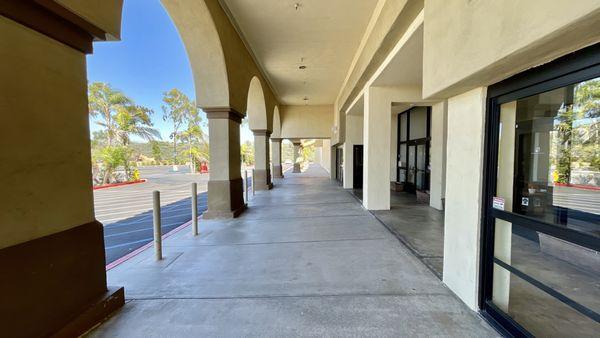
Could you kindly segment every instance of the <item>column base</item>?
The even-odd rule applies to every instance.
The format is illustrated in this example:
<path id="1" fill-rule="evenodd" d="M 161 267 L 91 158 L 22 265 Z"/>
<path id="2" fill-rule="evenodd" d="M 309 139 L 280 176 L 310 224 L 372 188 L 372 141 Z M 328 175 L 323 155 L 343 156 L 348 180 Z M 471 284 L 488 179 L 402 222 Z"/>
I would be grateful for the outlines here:
<path id="1" fill-rule="evenodd" d="M 3 274 L 0 280 L 0 289 L 3 290 L 0 311 L 3 315 L 10 314 L 2 329 L 2 333 L 7 337 L 28 336 L 64 336 L 75 337 L 84 333 L 124 304 L 123 288 L 106 288 L 106 278 L 103 225 L 96 220 L 88 223 L 0 250 L 0 264 Z"/>
<path id="2" fill-rule="evenodd" d="M 293 173 L 301 173 L 301 167 L 299 163 L 294 163 L 293 168 Z"/>
<path id="3" fill-rule="evenodd" d="M 278 165 L 273 165 L 273 178 L 284 178 L 284 176 L 282 172 L 282 166 Z"/>
<path id="4" fill-rule="evenodd" d="M 252 181 L 254 185 L 254 189 L 257 191 L 264 190 L 268 190 L 272 189 L 273 185 L 270 179 L 270 170 L 266 169 L 267 170 L 261 169 L 255 169 L 253 174 L 254 176 Z"/>
<path id="5" fill-rule="evenodd" d="M 208 210 L 202 214 L 202 219 L 229 218 L 234 218 L 239 216 L 246 208 L 243 198 L 243 178 L 235 178 L 237 179 L 225 180 L 214 180 L 208 182 Z"/>
<path id="6" fill-rule="evenodd" d="M 201 218 L 206 220 L 213 219 L 224 219 L 235 218 L 242 214 L 247 208 L 247 207 L 246 203 L 244 205 L 235 210 L 230 211 L 226 210 L 208 210 L 203 213 Z"/>

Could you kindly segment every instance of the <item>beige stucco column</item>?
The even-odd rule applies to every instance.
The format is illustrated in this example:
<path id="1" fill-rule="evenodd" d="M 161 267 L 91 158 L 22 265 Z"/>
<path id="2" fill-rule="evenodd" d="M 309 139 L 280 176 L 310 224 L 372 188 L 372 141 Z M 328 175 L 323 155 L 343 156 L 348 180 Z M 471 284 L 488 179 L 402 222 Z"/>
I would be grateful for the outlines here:
<path id="1" fill-rule="evenodd" d="M 269 147 L 269 137 L 271 133 L 267 130 L 253 130 L 254 136 L 255 158 L 255 167 L 253 180 L 253 184 L 255 184 L 255 190 L 270 190 L 273 186 L 271 179 L 269 155 L 270 154 Z"/>
<path id="2" fill-rule="evenodd" d="M 86 68 L 86 54 L 91 53 L 93 35 L 81 28 L 92 26 L 76 13 L 60 18 L 56 13 L 35 2 L 19 2 L 7 1 L 0 5 L 7 16 L 0 15 L 0 116 L 0 206 L 0 288 L 4 290 L 0 304 L 2 337 L 79 336 L 124 303 L 124 290 L 107 286 L 104 235 L 103 225 L 95 219 L 93 198 Z M 70 22 L 68 18 L 76 18 L 77 24 Z M 53 8 L 61 8 L 58 4 L 52 3 Z"/>
<path id="3" fill-rule="evenodd" d="M 486 97 L 486 87 L 479 87 L 448 99 L 447 118 L 447 137 L 446 192 L 444 231 L 443 281 L 452 291 L 472 309 L 476 310 L 478 306 L 481 227 L 481 204 L 483 175 L 484 141 Z"/>
<path id="4" fill-rule="evenodd" d="M 291 140 L 290 140 L 293 144 L 294 149 L 293 154 L 294 158 L 293 159 L 293 173 L 300 173 L 301 171 L 301 165 L 300 160 L 301 154 L 300 156 L 301 144 L 301 140 L 297 139 L 293 139 Z"/>
<path id="5" fill-rule="evenodd" d="M 230 218 L 235 217 L 242 213 L 246 206 L 243 199 L 243 181 L 241 177 L 240 130 L 240 125 L 243 115 L 231 108 L 204 108 L 209 122 L 210 172 L 210 178 L 208 184 L 208 210 L 203 214 L 203 218 Z"/>
<path id="6" fill-rule="evenodd" d="M 363 187 L 363 205 L 370 210 L 390 210 L 390 166 L 391 136 L 391 102 L 385 88 L 372 87 L 365 93 L 364 114 L 364 130 L 363 134 L 364 146 Z M 345 165 L 353 165 L 345 160 Z"/>
<path id="7" fill-rule="evenodd" d="M 273 174 L 272 172 L 273 178 L 283 178 L 282 168 L 281 153 L 281 145 L 282 139 L 280 138 L 271 138 L 272 156 Z"/>
<path id="8" fill-rule="evenodd" d="M 430 167 L 430 206 L 439 210 L 443 210 L 445 195 L 446 163 L 446 149 L 447 127 L 447 102 L 443 101 L 438 103 L 433 104 L 431 110 L 431 126 Z"/>

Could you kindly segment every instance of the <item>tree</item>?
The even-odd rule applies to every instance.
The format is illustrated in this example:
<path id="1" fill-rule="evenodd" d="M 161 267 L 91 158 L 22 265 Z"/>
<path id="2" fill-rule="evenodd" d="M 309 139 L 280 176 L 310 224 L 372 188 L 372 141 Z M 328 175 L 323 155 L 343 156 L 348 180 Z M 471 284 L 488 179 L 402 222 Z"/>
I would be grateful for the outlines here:
<path id="1" fill-rule="evenodd" d="M 150 116 L 153 112 L 151 109 L 137 105 L 121 91 L 114 89 L 107 83 L 95 82 L 88 85 L 89 112 L 91 117 L 96 119 L 95 123 L 101 126 L 103 130 L 94 132 L 92 142 L 92 156 L 94 176 L 102 174 L 101 182 L 105 184 L 110 181 L 117 167 L 124 166 L 127 180 L 133 176 L 129 165 L 133 152 L 129 147 L 131 135 L 138 136 L 145 140 L 153 140 L 161 135 L 153 126 Z M 102 168 L 97 164 L 102 162 Z M 101 180 L 95 178 L 95 182 Z"/>
<path id="2" fill-rule="evenodd" d="M 103 127 L 106 132 L 107 145 L 112 146 L 114 140 L 117 136 L 118 132 L 118 126 L 115 117 L 118 111 L 131 102 L 123 93 L 112 88 L 109 84 L 100 82 L 89 83 L 88 90 L 89 114 L 93 117 L 101 120 L 94 122 Z"/>
<path id="3" fill-rule="evenodd" d="M 130 104 L 119 108 L 119 109 L 115 117 L 117 128 L 117 134 L 122 144 L 126 146 L 130 143 L 130 136 L 133 135 L 137 136 L 147 141 L 150 141 L 161 138 L 160 132 L 152 127 L 153 123 L 151 122 L 150 115 L 154 112 L 150 109 L 139 105 Z"/>
<path id="4" fill-rule="evenodd" d="M 240 148 L 241 152 L 242 160 L 245 165 L 250 165 L 254 164 L 254 145 L 249 141 L 247 141 L 242 144 Z"/>
<path id="5" fill-rule="evenodd" d="M 112 176 L 114 172 L 118 167 L 123 166 L 128 177 L 130 175 L 129 164 L 129 159 L 131 155 L 131 150 L 124 146 L 107 146 L 101 150 L 99 156 L 103 163 L 104 171 L 103 179 L 101 184 L 105 184 L 109 183 Z"/>
<path id="6" fill-rule="evenodd" d="M 177 142 L 181 135 L 181 129 L 185 126 L 188 121 L 198 115 L 198 110 L 196 107 L 194 102 L 189 99 L 186 95 L 177 89 L 171 89 L 171 90 L 163 93 L 163 102 L 166 104 L 162 106 L 163 114 L 163 120 L 171 122 L 173 126 L 173 130 L 169 137 L 173 140 L 173 155 L 174 163 L 176 163 L 177 149 Z"/>
<path id="7" fill-rule="evenodd" d="M 160 134 L 157 130 L 152 128 L 153 125 L 149 116 L 154 112 L 151 109 L 137 105 L 121 91 L 112 88 L 109 84 L 100 82 L 93 82 L 88 87 L 89 112 L 92 117 L 98 119 L 95 123 L 103 127 L 104 129 L 107 146 L 113 146 L 116 139 L 123 145 L 129 145 L 131 135 L 135 135 L 147 140 L 152 140 L 156 138 L 160 138 Z"/>
<path id="8" fill-rule="evenodd" d="M 158 162 L 162 161 L 162 152 L 159 143 L 155 141 L 151 141 L 152 153 L 153 158 Z"/>

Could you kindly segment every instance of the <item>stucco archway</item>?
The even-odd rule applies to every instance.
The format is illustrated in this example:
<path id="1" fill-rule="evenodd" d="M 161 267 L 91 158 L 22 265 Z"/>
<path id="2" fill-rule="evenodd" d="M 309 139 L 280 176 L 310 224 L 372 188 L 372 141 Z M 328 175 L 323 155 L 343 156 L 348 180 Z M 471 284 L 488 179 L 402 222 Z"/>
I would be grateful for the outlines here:
<path id="1" fill-rule="evenodd" d="M 220 37 L 212 15 L 204 1 L 168 0 L 160 0 L 174 23 L 183 41 L 190 63 L 193 72 L 197 105 L 202 108 L 225 107 L 230 107 L 230 93 L 229 82 L 225 58 Z"/>
<path id="2" fill-rule="evenodd" d="M 248 119 L 249 126 L 252 131 L 261 130 L 268 130 L 267 119 L 267 113 L 264 93 L 262 88 L 262 84 L 258 77 L 255 76 L 251 79 L 248 91 L 248 99 L 246 116 Z"/>
<path id="3" fill-rule="evenodd" d="M 268 129 L 266 104 L 261 82 L 259 78 L 254 75 L 249 84 L 247 110 L 246 116 L 248 119 L 248 124 L 254 135 L 255 163 L 255 167 L 253 181 L 256 190 L 267 190 L 272 187 L 270 169 L 270 145 L 269 138 L 271 133 Z"/>

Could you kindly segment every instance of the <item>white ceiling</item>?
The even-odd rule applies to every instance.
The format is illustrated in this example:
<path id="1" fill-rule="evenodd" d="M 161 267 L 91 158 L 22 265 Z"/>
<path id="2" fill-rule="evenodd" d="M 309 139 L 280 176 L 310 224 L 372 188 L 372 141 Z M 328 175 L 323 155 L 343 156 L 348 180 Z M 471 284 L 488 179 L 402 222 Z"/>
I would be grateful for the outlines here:
<path id="1" fill-rule="evenodd" d="M 330 104 L 334 102 L 346 75 L 376 4 L 376 0 L 223 0 L 229 9 L 237 25 L 273 86 L 280 103 L 290 105 L 299 105 L 308 104 L 302 99 L 307 96 L 309 105 Z M 299 70 L 299 65 L 305 65 L 307 69 Z M 296 2 L 300 6 L 295 9 Z"/>

